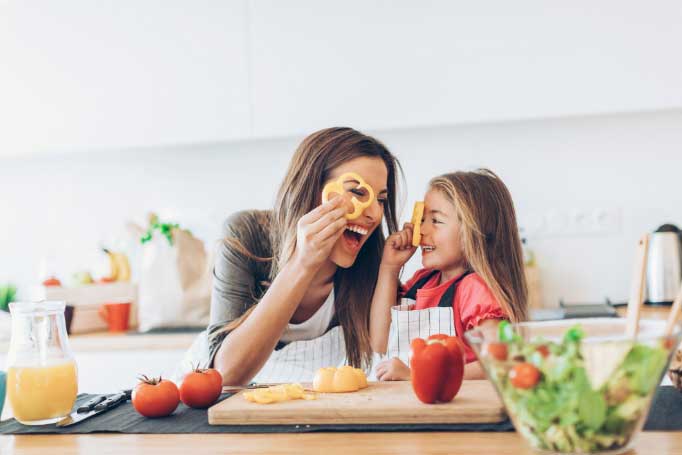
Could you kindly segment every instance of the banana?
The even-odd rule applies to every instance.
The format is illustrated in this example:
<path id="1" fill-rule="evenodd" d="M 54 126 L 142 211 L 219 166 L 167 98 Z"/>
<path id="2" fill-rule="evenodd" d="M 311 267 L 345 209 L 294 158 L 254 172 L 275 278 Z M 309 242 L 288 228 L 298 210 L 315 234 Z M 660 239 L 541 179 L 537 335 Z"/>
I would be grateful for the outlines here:
<path id="1" fill-rule="evenodd" d="M 107 249 L 102 249 L 108 255 L 110 264 L 110 274 L 107 280 L 111 282 L 118 281 L 130 281 L 131 275 L 130 265 L 127 257 L 124 253 L 111 251 Z"/>
<path id="2" fill-rule="evenodd" d="M 131 271 L 129 261 L 127 257 L 124 253 L 116 252 L 118 253 L 113 253 L 114 259 L 117 265 L 117 281 L 122 281 L 126 282 L 130 281 L 131 275 Z"/>

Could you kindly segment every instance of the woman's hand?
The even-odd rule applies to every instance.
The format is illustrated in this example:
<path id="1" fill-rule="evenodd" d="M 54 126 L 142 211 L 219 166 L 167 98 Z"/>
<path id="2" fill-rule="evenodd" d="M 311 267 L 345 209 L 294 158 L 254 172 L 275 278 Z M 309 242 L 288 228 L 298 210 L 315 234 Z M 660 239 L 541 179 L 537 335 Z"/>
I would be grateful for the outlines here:
<path id="1" fill-rule="evenodd" d="M 379 363 L 376 368 L 376 376 L 379 381 L 393 381 L 410 380 L 410 370 L 408 366 L 398 358 L 395 357 L 388 360 L 385 360 Z"/>
<path id="2" fill-rule="evenodd" d="M 299 264 L 305 268 L 314 269 L 324 262 L 329 256 L 333 247 L 345 230 L 347 223 L 345 216 L 347 211 L 343 205 L 344 197 L 337 196 L 332 199 L 320 205 L 302 217 L 298 222 L 296 248 L 294 255 Z"/>
<path id="3" fill-rule="evenodd" d="M 382 266 L 399 270 L 413 255 L 417 248 L 412 246 L 413 226 L 411 223 L 405 223 L 402 230 L 394 233 L 387 238 L 385 244 L 382 259 Z"/>

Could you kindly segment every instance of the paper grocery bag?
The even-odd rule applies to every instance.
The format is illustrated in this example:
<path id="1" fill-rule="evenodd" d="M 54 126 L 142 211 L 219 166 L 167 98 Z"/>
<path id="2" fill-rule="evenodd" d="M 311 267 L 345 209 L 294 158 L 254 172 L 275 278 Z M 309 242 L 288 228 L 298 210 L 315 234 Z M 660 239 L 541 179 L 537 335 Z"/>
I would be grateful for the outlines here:
<path id="1" fill-rule="evenodd" d="M 147 331 L 158 328 L 175 327 L 206 327 L 209 319 L 212 266 L 212 258 L 205 250 L 204 243 L 185 230 L 173 228 L 171 239 L 157 233 L 143 245 L 139 284 L 138 309 L 139 331 Z"/>

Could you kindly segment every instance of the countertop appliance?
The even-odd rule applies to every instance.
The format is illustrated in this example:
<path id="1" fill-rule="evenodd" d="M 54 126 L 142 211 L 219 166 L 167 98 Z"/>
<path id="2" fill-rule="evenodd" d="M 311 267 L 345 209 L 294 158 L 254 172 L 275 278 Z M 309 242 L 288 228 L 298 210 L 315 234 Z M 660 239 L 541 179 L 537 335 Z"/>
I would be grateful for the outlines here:
<path id="1" fill-rule="evenodd" d="M 671 304 L 678 292 L 682 281 L 682 233 L 677 226 L 670 224 L 664 224 L 650 235 L 646 267 L 646 304 Z"/>

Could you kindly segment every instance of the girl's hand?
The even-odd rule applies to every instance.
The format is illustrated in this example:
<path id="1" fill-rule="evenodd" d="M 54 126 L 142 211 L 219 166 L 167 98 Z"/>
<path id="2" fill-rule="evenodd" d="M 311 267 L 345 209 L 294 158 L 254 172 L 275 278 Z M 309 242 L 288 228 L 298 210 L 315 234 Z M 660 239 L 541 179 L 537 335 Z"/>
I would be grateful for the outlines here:
<path id="1" fill-rule="evenodd" d="M 394 356 L 394 358 L 380 362 L 376 368 L 376 373 L 378 381 L 393 381 L 410 380 L 410 370 L 408 366 L 398 358 Z"/>
<path id="2" fill-rule="evenodd" d="M 417 248 L 412 245 L 413 225 L 410 223 L 405 223 L 402 230 L 394 233 L 387 238 L 385 243 L 382 260 L 382 266 L 400 269 L 413 255 Z"/>
<path id="3" fill-rule="evenodd" d="M 294 253 L 295 258 L 302 267 L 309 269 L 315 269 L 328 258 L 336 242 L 343 233 L 347 224 L 346 214 L 347 210 L 343 206 L 344 198 L 337 196 L 317 207 L 302 217 L 297 224 L 297 232 L 296 249 Z"/>

